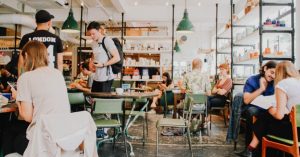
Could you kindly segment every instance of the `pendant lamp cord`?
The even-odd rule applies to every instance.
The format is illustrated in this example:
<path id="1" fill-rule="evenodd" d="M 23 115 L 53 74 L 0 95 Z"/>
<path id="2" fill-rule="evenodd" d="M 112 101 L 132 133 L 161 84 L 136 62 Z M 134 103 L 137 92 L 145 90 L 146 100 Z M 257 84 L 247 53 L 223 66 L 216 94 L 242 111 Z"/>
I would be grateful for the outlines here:
<path id="1" fill-rule="evenodd" d="M 187 0 L 185 0 L 185 9 L 187 9 Z"/>

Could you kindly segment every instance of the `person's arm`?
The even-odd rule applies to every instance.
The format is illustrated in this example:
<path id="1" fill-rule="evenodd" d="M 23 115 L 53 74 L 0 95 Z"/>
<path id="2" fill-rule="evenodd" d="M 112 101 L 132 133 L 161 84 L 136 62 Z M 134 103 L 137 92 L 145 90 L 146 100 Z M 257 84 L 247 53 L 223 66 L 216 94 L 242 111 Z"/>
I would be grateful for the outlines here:
<path id="1" fill-rule="evenodd" d="M 18 107 L 19 113 L 19 114 L 25 121 L 30 122 L 32 121 L 33 113 L 33 104 L 25 101 L 17 101 L 16 103 Z M 17 95 L 17 91 L 13 88 L 11 88 L 12 96 L 13 99 L 16 99 Z"/>
<path id="2" fill-rule="evenodd" d="M 63 53 L 61 52 L 62 53 L 58 53 L 57 56 L 57 67 L 59 71 L 63 72 Z"/>
<path id="3" fill-rule="evenodd" d="M 265 91 L 267 86 L 267 82 L 264 77 L 261 77 L 260 80 L 260 88 L 259 88 L 253 92 L 249 93 L 251 92 L 245 92 L 243 96 L 244 100 L 245 105 L 246 104 L 250 104 L 254 99 L 260 95 Z"/>
<path id="4" fill-rule="evenodd" d="M 57 65 L 58 71 L 59 69 L 62 73 L 63 71 L 63 50 L 64 52 L 63 47 L 63 45 L 61 40 L 58 36 L 57 39 L 56 45 L 58 46 L 56 46 L 57 50 L 56 49 L 57 55 L 57 59 L 56 63 L 57 61 Z"/>
<path id="5" fill-rule="evenodd" d="M 226 80 L 222 86 L 222 88 L 218 90 L 217 94 L 218 93 L 220 95 L 224 95 L 230 91 L 232 87 L 232 81 L 229 77 L 228 80 Z"/>
<path id="6" fill-rule="evenodd" d="M 17 101 L 18 108 L 20 116 L 26 121 L 30 123 L 32 121 L 33 113 L 33 104 L 32 104 L 28 102 L 21 101 Z"/>
<path id="7" fill-rule="evenodd" d="M 91 89 L 90 88 L 86 88 L 77 83 L 74 84 L 76 88 L 84 92 L 91 92 Z"/>
<path id="8" fill-rule="evenodd" d="M 280 88 L 276 88 L 275 92 L 276 102 L 276 108 L 272 107 L 268 110 L 271 115 L 276 119 L 281 120 L 284 116 L 286 109 L 285 111 L 285 107 L 287 103 L 287 96 L 285 92 L 281 89 Z"/>

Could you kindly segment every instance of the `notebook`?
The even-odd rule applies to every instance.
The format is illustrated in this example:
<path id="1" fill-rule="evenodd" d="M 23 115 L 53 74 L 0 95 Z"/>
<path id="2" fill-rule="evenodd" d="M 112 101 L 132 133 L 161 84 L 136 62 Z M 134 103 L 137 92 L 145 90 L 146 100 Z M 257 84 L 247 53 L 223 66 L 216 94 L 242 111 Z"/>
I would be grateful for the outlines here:
<path id="1" fill-rule="evenodd" d="M 276 102 L 275 95 L 265 96 L 261 95 L 257 97 L 250 103 L 253 105 L 255 105 L 264 109 L 269 109 L 271 107 L 276 107 Z"/>

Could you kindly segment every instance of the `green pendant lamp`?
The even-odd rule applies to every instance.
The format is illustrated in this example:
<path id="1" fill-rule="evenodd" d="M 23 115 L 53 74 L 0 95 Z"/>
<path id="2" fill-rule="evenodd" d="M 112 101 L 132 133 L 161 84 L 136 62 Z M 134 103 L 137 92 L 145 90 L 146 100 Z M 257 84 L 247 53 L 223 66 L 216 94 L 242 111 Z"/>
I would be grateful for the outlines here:
<path id="1" fill-rule="evenodd" d="M 71 7 L 69 13 L 69 14 L 66 20 L 63 24 L 62 28 L 62 32 L 71 33 L 78 33 L 79 31 L 78 23 L 77 22 L 74 17 L 72 9 L 72 0 L 71 2 Z"/>
<path id="2" fill-rule="evenodd" d="M 194 31 L 194 27 L 190 20 L 189 19 L 187 10 L 186 5 L 186 0 L 185 1 L 185 6 L 184 15 L 182 19 L 178 25 L 176 31 L 179 32 L 186 33 L 190 33 Z"/>
<path id="3" fill-rule="evenodd" d="M 175 43 L 174 50 L 177 52 L 181 52 L 181 50 L 177 41 L 177 39 Z"/>

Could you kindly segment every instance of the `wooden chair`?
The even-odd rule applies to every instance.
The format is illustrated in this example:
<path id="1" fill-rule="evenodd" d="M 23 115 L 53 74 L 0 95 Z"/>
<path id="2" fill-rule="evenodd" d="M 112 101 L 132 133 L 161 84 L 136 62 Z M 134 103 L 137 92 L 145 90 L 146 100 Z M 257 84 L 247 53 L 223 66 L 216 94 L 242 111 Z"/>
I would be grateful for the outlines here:
<path id="1" fill-rule="evenodd" d="M 226 121 L 227 122 L 226 108 L 228 108 L 229 111 L 229 109 L 231 105 L 230 105 L 232 100 L 232 96 L 231 93 L 228 93 L 226 101 L 224 105 L 224 106 L 219 107 L 215 107 L 211 106 L 210 110 L 211 111 L 216 110 L 223 110 L 223 115 L 225 128 L 227 125 Z M 211 130 L 212 117 L 212 113 L 210 112 L 210 128 Z"/>
<path id="2" fill-rule="evenodd" d="M 268 147 L 271 148 L 277 149 L 290 154 L 294 157 L 299 157 L 299 147 L 298 140 L 297 127 L 300 126 L 300 105 L 297 105 L 293 107 L 291 112 L 289 116 L 290 116 L 290 120 L 292 125 L 292 128 L 293 140 L 291 140 L 275 136 L 271 135 L 267 135 L 267 137 L 263 137 L 262 142 L 262 157 L 266 157 L 266 150 Z"/>

